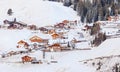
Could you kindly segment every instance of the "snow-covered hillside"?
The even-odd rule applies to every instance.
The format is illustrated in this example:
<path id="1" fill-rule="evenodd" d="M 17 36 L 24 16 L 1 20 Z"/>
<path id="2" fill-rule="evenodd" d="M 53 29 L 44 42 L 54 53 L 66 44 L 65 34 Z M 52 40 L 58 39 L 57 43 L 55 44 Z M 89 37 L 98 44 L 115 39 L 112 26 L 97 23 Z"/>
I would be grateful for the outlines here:
<path id="1" fill-rule="evenodd" d="M 0 17 L 1 15 L 0 20 L 0 24 L 2 24 L 3 20 L 7 19 L 9 20 L 13 20 L 15 18 L 18 20 L 16 21 L 21 21 L 28 24 L 34 24 L 38 26 L 43 26 L 55 24 L 60 22 L 64 20 L 75 20 L 77 17 L 77 15 L 75 11 L 73 11 L 73 9 L 63 6 L 62 3 L 52 2 L 40 0 L 11 0 L 13 1 L 9 0 L 0 0 Z M 12 16 L 7 15 L 8 8 L 9 10 L 11 7 L 13 14 Z"/>
<path id="2" fill-rule="evenodd" d="M 120 38 L 115 38 L 111 39 L 108 39 L 102 43 L 99 47 L 93 50 L 96 54 L 94 54 L 100 57 L 101 56 L 106 56 L 115 55 L 119 55 L 120 54 L 119 50 L 120 52 L 120 43 L 119 45 L 120 41 Z"/>
<path id="3" fill-rule="evenodd" d="M 120 41 L 120 38 L 115 38 L 113 39 L 109 39 L 104 42 L 98 47 L 91 52 L 91 59 L 86 59 L 88 60 L 83 61 L 84 64 L 91 67 L 96 68 L 96 71 L 94 72 L 119 72 L 120 70 L 120 61 L 119 63 L 120 57 L 120 43 L 119 45 Z"/>

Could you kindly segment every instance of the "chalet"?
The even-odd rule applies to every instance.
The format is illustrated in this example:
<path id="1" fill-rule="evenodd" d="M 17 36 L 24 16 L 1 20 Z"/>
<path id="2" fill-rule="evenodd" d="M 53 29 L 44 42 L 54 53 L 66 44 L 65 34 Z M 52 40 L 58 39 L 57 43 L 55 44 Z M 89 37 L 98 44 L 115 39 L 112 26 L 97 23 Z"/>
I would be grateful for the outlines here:
<path id="1" fill-rule="evenodd" d="M 18 44 L 23 45 L 26 43 L 25 41 L 21 40 L 18 42 Z"/>
<path id="2" fill-rule="evenodd" d="M 37 48 L 44 47 L 46 46 L 43 46 L 48 44 L 48 39 L 43 39 L 35 35 L 36 36 L 34 36 L 29 39 L 33 44 L 31 44 L 32 48 Z"/>
<path id="3" fill-rule="evenodd" d="M 7 57 L 8 56 L 16 55 L 18 53 L 14 51 L 11 51 L 7 53 Z"/>
<path id="4" fill-rule="evenodd" d="M 49 30 L 48 29 L 48 34 L 53 34 L 57 32 L 53 29 Z"/>
<path id="5" fill-rule="evenodd" d="M 34 58 L 26 55 L 26 56 L 21 57 L 23 63 L 26 62 L 31 62 L 35 59 Z"/>
<path id="6" fill-rule="evenodd" d="M 49 47 L 50 52 L 51 51 L 56 51 L 54 52 L 58 51 L 61 51 L 62 49 L 61 45 L 57 43 L 54 44 L 50 46 Z"/>
<path id="7" fill-rule="evenodd" d="M 32 30 L 36 30 L 37 28 L 37 26 L 35 25 L 28 25 L 28 29 Z"/>
<path id="8" fill-rule="evenodd" d="M 62 23 L 67 24 L 70 22 L 67 20 L 63 20 Z"/>
<path id="9" fill-rule="evenodd" d="M 22 40 L 21 40 L 17 43 L 17 45 L 18 43 L 17 48 L 28 48 L 29 46 L 30 45 L 26 42 Z"/>
<path id="10" fill-rule="evenodd" d="M 59 24 L 53 26 L 56 28 L 64 28 L 64 25 L 66 24 L 62 23 L 57 23 Z"/>
<path id="11" fill-rule="evenodd" d="M 56 34 L 53 34 L 51 35 L 53 39 L 61 38 L 60 37 L 60 35 L 55 33 Z"/>
<path id="12" fill-rule="evenodd" d="M 39 30 L 44 33 L 47 34 L 48 33 L 48 29 L 44 27 L 40 27 Z"/>
<path id="13" fill-rule="evenodd" d="M 37 43 L 43 42 L 43 39 L 37 36 L 34 36 L 29 39 L 31 42 L 39 42 Z"/>

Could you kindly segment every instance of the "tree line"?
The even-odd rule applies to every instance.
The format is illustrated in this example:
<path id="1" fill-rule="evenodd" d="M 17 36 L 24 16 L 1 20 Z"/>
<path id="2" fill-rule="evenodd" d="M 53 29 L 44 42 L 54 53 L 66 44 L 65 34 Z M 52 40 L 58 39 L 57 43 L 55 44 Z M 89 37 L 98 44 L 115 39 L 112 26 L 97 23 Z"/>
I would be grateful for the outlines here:
<path id="1" fill-rule="evenodd" d="M 107 20 L 108 15 L 109 16 L 113 16 L 116 15 L 120 13 L 120 7 L 119 9 L 120 4 L 120 0 L 92 0 L 92 3 L 91 0 L 83 0 L 85 1 L 80 0 L 77 2 L 77 6 L 74 8 L 77 12 L 80 17 L 81 15 L 81 21 L 84 22 L 86 20 L 87 23 L 95 22 L 99 20 L 103 20 L 101 21 Z"/>
<path id="2" fill-rule="evenodd" d="M 82 23 L 83 22 L 90 23 L 95 22 L 99 20 L 103 20 L 101 21 L 107 20 L 108 15 L 109 16 L 113 16 L 119 14 L 120 14 L 120 6 L 119 8 L 120 4 L 120 0 L 48 0 L 51 1 L 63 2 L 64 7 L 65 6 L 69 6 L 68 7 L 72 5 L 74 10 L 76 10 L 78 14 L 81 18 Z"/>

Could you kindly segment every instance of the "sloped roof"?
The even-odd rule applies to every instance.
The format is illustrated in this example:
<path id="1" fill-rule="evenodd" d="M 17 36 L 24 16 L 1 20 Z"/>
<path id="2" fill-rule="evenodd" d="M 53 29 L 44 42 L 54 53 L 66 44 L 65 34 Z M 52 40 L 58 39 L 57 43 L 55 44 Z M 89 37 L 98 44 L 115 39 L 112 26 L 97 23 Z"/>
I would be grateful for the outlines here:
<path id="1" fill-rule="evenodd" d="M 55 34 L 57 33 L 51 35 L 53 39 L 55 39 L 59 37 L 59 34 Z"/>
<path id="2" fill-rule="evenodd" d="M 58 43 L 56 43 L 50 46 L 48 47 L 60 47 L 62 46 Z"/>
<path id="3" fill-rule="evenodd" d="M 63 19 L 62 23 L 66 24 L 70 22 L 68 20 L 64 20 Z"/>
<path id="4" fill-rule="evenodd" d="M 43 40 L 43 39 L 35 35 L 36 36 L 31 37 L 29 40 L 32 42 L 42 42 Z"/>
<path id="5" fill-rule="evenodd" d="M 21 40 L 16 44 L 25 44 L 26 42 L 22 40 Z"/>

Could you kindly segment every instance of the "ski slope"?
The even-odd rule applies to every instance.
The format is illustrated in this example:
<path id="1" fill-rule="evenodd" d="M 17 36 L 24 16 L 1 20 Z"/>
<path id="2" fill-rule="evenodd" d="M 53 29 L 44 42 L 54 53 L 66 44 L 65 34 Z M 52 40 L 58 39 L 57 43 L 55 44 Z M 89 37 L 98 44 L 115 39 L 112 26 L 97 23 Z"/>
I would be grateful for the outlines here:
<path id="1" fill-rule="evenodd" d="M 51 2 L 53 1 L 48 2 L 50 1 L 36 0 L 0 0 L 0 17 L 1 15 L 0 20 L 0 24 L 3 24 L 2 22 L 4 22 L 2 21 L 6 19 L 11 20 L 13 20 L 15 18 L 18 20 L 16 21 L 21 21 L 23 22 L 31 25 L 32 24 L 39 26 L 53 25 L 54 24 L 58 23 L 64 20 L 76 20 L 78 17 L 76 12 L 71 8 L 66 7 L 61 4 L 63 3 Z M 13 14 L 12 16 L 7 15 L 8 8 L 9 10 L 11 7 Z"/>

